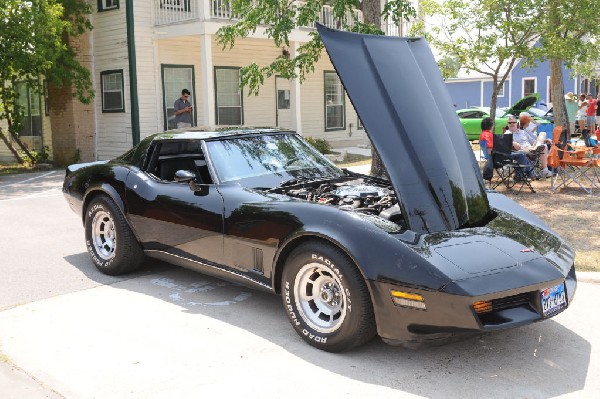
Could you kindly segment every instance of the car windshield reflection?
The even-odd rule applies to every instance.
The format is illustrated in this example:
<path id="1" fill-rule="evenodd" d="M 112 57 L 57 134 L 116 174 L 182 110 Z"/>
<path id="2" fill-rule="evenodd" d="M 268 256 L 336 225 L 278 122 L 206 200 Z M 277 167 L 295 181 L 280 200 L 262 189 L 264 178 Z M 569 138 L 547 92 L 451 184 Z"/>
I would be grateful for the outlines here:
<path id="1" fill-rule="evenodd" d="M 248 187 L 261 187 L 268 188 L 276 186 L 283 181 L 294 179 L 314 179 L 322 177 L 338 177 L 343 176 L 343 172 L 317 151 L 296 135 L 288 134 L 275 134 L 271 135 L 257 135 L 218 141 L 210 141 L 206 143 L 208 152 L 220 182 L 237 182 Z"/>

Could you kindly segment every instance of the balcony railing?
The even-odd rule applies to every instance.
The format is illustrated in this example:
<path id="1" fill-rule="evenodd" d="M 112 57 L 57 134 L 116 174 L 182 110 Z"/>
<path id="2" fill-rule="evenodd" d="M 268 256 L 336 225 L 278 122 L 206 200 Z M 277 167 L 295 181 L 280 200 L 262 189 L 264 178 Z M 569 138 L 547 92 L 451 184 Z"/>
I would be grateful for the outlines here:
<path id="1" fill-rule="evenodd" d="M 155 25 L 164 25 L 176 23 L 189 22 L 196 20 L 237 20 L 231 11 L 229 0 L 154 0 L 155 12 Z M 340 20 L 334 17 L 331 6 L 323 5 L 318 21 L 331 28 L 342 28 Z M 351 25 L 357 21 L 363 21 L 362 11 L 358 10 L 348 11 L 346 17 L 348 24 Z M 298 6 L 304 3 L 297 0 L 296 5 Z"/>

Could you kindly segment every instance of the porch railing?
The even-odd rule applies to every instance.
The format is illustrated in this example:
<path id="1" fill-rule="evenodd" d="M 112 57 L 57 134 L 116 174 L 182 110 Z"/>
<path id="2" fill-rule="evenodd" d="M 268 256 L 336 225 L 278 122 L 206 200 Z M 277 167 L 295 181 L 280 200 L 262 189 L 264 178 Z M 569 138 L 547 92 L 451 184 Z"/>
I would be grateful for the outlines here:
<path id="1" fill-rule="evenodd" d="M 155 11 L 155 25 L 164 25 L 204 19 L 229 20 L 237 20 L 231 11 L 230 0 L 153 0 Z M 323 5 L 318 21 L 331 28 L 342 28 L 340 21 L 334 17 L 331 6 Z M 363 21 L 362 11 L 358 10 L 348 11 L 346 17 L 350 25 L 357 21 Z M 296 4 L 300 5 L 304 3 L 297 0 Z"/>

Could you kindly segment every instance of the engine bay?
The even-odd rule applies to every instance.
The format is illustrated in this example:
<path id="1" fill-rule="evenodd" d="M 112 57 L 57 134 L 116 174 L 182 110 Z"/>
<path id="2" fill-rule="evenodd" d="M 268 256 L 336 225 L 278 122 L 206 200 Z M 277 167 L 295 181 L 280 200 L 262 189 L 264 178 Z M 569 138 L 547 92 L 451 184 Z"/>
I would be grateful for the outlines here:
<path id="1" fill-rule="evenodd" d="M 392 186 L 382 179 L 366 178 L 360 178 L 338 182 L 307 183 L 283 189 L 282 191 L 289 196 L 313 202 L 335 206 L 342 210 L 365 213 L 382 217 L 400 225 L 404 224 L 397 198 Z"/>

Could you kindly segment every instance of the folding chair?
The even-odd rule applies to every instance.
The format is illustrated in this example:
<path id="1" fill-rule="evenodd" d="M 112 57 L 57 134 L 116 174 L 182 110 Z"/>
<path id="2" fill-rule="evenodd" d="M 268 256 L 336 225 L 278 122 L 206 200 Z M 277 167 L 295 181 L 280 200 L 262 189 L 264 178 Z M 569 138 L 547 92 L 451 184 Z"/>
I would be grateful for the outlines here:
<path id="1" fill-rule="evenodd" d="M 523 186 L 527 186 L 531 192 L 536 193 L 531 184 L 531 179 L 532 167 L 524 153 L 516 154 L 512 152 L 512 148 L 513 134 L 504 134 L 502 135 L 495 135 L 493 144 L 492 157 L 493 166 L 499 179 L 491 183 L 491 188 L 494 189 L 503 184 L 509 190 L 514 191 L 514 187 L 518 185 L 518 194 L 522 190 Z"/>
<path id="2" fill-rule="evenodd" d="M 600 149 L 588 147 L 575 148 L 570 146 L 567 141 L 566 130 L 562 130 L 558 140 L 552 143 L 559 155 L 556 175 L 551 179 L 551 190 L 554 192 L 571 184 L 576 184 L 588 194 L 593 194 L 593 189 L 600 186 L 600 182 L 598 170 L 600 167 Z M 587 129 L 581 132 L 585 139 Z M 589 141 L 589 130 L 587 136 Z"/>

